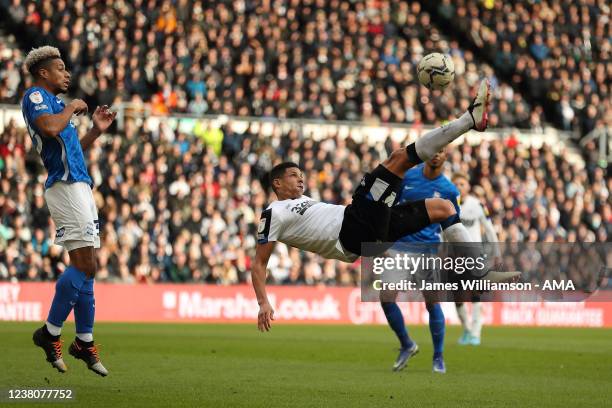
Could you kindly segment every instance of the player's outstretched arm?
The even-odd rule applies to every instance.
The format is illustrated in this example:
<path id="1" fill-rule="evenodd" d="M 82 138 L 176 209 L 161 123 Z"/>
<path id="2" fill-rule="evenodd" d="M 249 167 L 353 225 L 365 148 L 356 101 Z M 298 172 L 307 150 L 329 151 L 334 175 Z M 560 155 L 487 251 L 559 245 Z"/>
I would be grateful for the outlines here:
<path id="1" fill-rule="evenodd" d="M 271 321 L 274 320 L 274 311 L 269 303 L 265 287 L 267 266 L 270 256 L 274 248 L 275 242 L 274 241 L 261 244 L 257 244 L 255 258 L 252 268 L 252 282 L 260 309 L 258 315 L 258 329 L 261 331 L 269 331 L 271 326 Z"/>
<path id="2" fill-rule="evenodd" d="M 92 116 L 93 126 L 80 141 L 81 147 L 83 151 L 87 150 L 100 135 L 110 127 L 118 112 L 112 112 L 107 105 L 101 107 L 97 107 Z"/>
<path id="3" fill-rule="evenodd" d="M 56 114 L 45 114 L 41 115 L 34 120 L 34 124 L 43 137 L 57 137 L 62 130 L 66 128 L 73 114 L 82 114 L 87 112 L 87 105 L 83 100 L 75 99 L 61 112 Z"/>

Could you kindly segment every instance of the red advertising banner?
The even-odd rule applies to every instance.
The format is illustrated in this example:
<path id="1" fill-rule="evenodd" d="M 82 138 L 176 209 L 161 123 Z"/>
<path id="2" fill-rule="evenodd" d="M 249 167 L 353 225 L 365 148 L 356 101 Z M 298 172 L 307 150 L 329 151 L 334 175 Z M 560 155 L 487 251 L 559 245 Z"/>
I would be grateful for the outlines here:
<path id="1" fill-rule="evenodd" d="M 256 324 L 258 307 L 252 287 L 246 285 L 232 286 L 159 284 L 155 285 L 130 285 L 97 283 L 95 287 L 96 301 L 96 320 L 114 322 L 244 322 Z M 278 321 L 293 323 L 386 324 L 386 320 L 378 302 L 361 302 L 360 288 L 270 286 L 267 290 Z M 612 327 L 612 302 L 587 301 L 583 302 L 524 302 L 482 303 L 483 323 L 489 325 L 591 327 Z M 0 283 L 0 321 L 44 321 L 54 293 L 54 283 Z M 408 324 L 427 324 L 428 318 L 424 303 L 401 304 Z M 459 324 L 453 303 L 444 303 L 443 308 L 448 324 Z"/>

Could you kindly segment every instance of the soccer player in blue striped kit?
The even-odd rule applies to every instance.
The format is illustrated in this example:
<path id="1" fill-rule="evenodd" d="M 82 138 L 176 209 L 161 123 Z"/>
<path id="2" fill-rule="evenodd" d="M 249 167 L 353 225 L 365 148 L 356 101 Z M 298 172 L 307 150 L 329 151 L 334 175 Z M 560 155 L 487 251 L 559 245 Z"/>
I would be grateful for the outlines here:
<path id="1" fill-rule="evenodd" d="M 71 120 L 73 115 L 87 115 L 88 107 L 84 101 L 76 99 L 66 106 L 57 95 L 66 92 L 70 84 L 71 74 L 67 71 L 58 49 L 50 46 L 43 46 L 30 51 L 24 62 L 25 68 L 34 77 L 34 85 L 25 92 L 22 102 L 22 112 L 34 146 L 40 155 L 48 174 L 45 186 L 45 199 L 56 228 L 55 243 L 64 247 L 69 252 L 70 264 L 62 273 L 55 286 L 55 293 L 46 323 L 32 334 L 34 343 L 45 351 L 47 361 L 60 372 L 65 372 L 67 368 L 62 356 L 61 328 L 73 308 L 77 334 L 68 351 L 71 355 L 84 361 L 89 369 L 103 377 L 109 374 L 100 361 L 97 349 L 93 341 L 93 331 L 95 310 L 94 289 L 94 278 L 96 271 L 96 260 L 95 249 L 100 247 L 98 215 L 92 192 L 93 183 L 88 173 L 83 154 L 112 123 L 116 115 L 107 106 L 97 107 L 92 116 L 93 127 L 79 140 L 76 127 Z"/>
<path id="2" fill-rule="evenodd" d="M 403 203 L 434 198 L 448 199 L 455 207 L 457 214 L 450 219 L 439 223 L 434 223 L 415 233 L 407 235 L 397 241 L 409 248 L 409 243 L 431 243 L 435 244 L 441 242 L 440 233 L 445 234 L 448 227 L 455 225 L 459 217 L 460 209 L 458 203 L 459 191 L 448 178 L 442 174 L 444 163 L 446 159 L 446 151 L 442 149 L 426 162 L 414 167 L 406 172 L 403 180 L 398 203 Z M 396 298 L 397 293 L 381 293 L 381 304 L 389 325 L 399 339 L 401 347 L 400 352 L 393 367 L 393 371 L 400 371 L 405 367 L 409 359 L 417 353 L 419 349 L 417 344 L 409 337 L 402 313 L 396 302 L 390 300 Z M 434 348 L 433 361 L 433 372 L 440 373 L 446 373 L 446 368 L 443 357 L 443 353 L 445 330 L 445 317 L 441 307 L 432 294 L 424 292 L 426 307 L 429 313 L 429 326 Z M 427 252 L 428 248 L 423 244 L 415 250 Z M 462 241 L 463 239 L 458 240 L 451 236 L 445 236 L 447 241 Z M 416 273 L 420 275 L 434 272 L 421 270 Z"/>

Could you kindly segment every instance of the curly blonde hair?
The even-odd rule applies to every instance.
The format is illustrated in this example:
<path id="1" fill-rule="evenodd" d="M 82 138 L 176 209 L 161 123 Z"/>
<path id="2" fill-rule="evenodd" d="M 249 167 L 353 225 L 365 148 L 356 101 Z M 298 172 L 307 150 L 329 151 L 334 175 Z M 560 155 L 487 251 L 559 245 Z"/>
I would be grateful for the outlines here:
<path id="1" fill-rule="evenodd" d="M 60 52 L 58 48 L 50 46 L 44 46 L 32 49 L 27 55 L 24 61 L 24 68 L 33 75 L 37 74 L 36 73 L 36 69 L 39 64 L 45 61 L 50 59 L 61 58 Z"/>

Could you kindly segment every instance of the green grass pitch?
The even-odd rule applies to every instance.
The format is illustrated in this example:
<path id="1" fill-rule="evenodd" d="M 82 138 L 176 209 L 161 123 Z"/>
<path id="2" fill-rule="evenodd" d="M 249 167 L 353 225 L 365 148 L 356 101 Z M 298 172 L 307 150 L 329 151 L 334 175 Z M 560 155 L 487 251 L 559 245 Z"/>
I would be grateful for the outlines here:
<path id="1" fill-rule="evenodd" d="M 612 402 L 612 329 L 485 328 L 482 347 L 457 346 L 458 327 L 447 328 L 445 356 L 448 374 L 442 375 L 431 373 L 431 341 L 426 326 L 410 327 L 410 335 L 421 345 L 421 351 L 402 373 L 392 373 L 390 369 L 398 351 L 393 333 L 385 326 L 309 326 L 276 323 L 270 333 L 260 334 L 254 325 L 100 324 L 96 325 L 96 336 L 103 362 L 110 371 L 110 377 L 101 378 L 86 369 L 85 365 L 68 355 L 67 349 L 74 332 L 74 325 L 67 325 L 64 330 L 64 356 L 70 371 L 60 375 L 45 362 L 43 352 L 32 344 L 31 335 L 37 324 L 25 323 L 0 323 L 1 352 L 0 361 L 0 387 L 5 394 L 8 388 L 74 388 L 76 401 L 65 405 L 73 407 L 161 406 L 218 407 L 303 407 L 378 407 L 382 406 L 441 407 L 610 407 Z M 0 405 L 22 407 L 33 404 L 8 402 Z"/>

